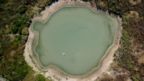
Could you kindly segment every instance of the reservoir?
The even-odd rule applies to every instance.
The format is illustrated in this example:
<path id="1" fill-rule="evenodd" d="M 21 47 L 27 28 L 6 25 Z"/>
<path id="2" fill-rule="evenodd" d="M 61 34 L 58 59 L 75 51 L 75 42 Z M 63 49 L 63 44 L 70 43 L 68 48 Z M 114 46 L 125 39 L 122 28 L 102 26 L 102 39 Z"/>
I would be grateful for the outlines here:
<path id="1" fill-rule="evenodd" d="M 53 65 L 66 73 L 74 75 L 80 75 L 85 74 L 94 68 L 98 67 L 103 57 L 107 54 L 106 52 L 108 49 L 112 44 L 114 40 L 115 35 L 118 28 L 117 24 L 118 24 L 117 20 L 111 16 L 106 14 L 102 12 L 97 11 L 93 12 L 93 11 L 87 8 L 75 7 L 64 7 L 55 13 L 50 17 L 46 23 L 40 22 L 34 22 L 32 26 L 33 31 L 37 32 L 39 34 L 38 35 L 35 39 L 32 46 L 34 55 L 36 55 L 39 60 L 38 60 L 41 64 L 42 66 L 47 67 L 50 65 Z"/>

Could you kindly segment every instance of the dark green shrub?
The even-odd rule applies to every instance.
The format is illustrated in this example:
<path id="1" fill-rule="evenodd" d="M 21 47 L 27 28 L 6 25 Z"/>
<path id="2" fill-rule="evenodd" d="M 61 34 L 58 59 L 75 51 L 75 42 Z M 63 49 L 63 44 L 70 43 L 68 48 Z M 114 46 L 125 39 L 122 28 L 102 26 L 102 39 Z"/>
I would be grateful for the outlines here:
<path id="1" fill-rule="evenodd" d="M 44 76 L 40 74 L 39 73 L 36 77 L 36 81 L 45 81 L 46 80 Z"/>

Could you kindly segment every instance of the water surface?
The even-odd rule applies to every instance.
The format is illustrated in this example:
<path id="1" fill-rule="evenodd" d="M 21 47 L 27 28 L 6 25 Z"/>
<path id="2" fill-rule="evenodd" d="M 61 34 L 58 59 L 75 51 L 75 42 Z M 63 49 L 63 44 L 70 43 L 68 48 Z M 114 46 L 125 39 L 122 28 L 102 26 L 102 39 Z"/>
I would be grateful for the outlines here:
<path id="1" fill-rule="evenodd" d="M 114 38 L 114 36 L 116 29 L 116 25 L 115 21 L 112 17 L 102 13 L 95 13 L 88 9 L 84 8 L 63 8 L 52 16 L 47 23 L 43 24 L 39 22 L 36 22 L 33 27 L 34 29 L 35 30 L 39 32 L 39 38 L 37 47 L 35 49 L 39 57 L 42 64 L 42 65 L 47 66 L 50 64 L 56 65 L 57 67 L 61 69 L 67 73 L 74 74 L 83 74 L 89 71 L 96 66 L 97 66 L 103 56 L 104 56 L 107 49 L 112 43 Z"/>

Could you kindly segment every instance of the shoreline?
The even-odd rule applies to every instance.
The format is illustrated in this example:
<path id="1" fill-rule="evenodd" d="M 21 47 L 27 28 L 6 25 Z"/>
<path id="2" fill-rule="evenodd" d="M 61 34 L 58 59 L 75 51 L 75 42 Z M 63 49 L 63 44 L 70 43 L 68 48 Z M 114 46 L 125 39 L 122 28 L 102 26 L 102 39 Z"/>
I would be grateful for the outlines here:
<path id="1" fill-rule="evenodd" d="M 59 81 L 57 80 L 62 79 L 62 81 L 93 81 L 97 79 L 97 77 L 98 77 L 108 70 L 108 69 L 110 65 L 112 61 L 113 63 L 113 56 L 115 52 L 119 47 L 119 43 L 121 36 L 121 29 L 122 31 L 121 23 L 121 19 L 118 17 L 113 16 L 115 15 L 111 15 L 105 12 L 101 11 L 97 11 L 97 12 L 107 14 L 112 17 L 116 19 L 118 23 L 118 29 L 114 38 L 112 45 L 107 49 L 106 53 L 102 58 L 99 63 L 97 67 L 94 68 L 89 72 L 81 76 L 82 75 L 75 76 L 68 74 L 62 71 L 58 68 L 54 66 L 51 66 L 51 65 L 45 70 L 42 69 L 40 63 L 34 57 L 32 50 L 32 44 L 36 33 L 37 36 L 39 34 L 34 31 L 32 31 L 32 25 L 30 26 L 29 31 L 29 35 L 24 52 L 24 55 L 25 59 L 29 66 L 31 66 L 33 70 L 44 75 L 46 77 L 50 77 L 55 81 Z M 92 8 L 90 4 L 91 3 L 81 1 L 73 0 L 75 1 L 67 0 L 61 0 L 57 2 L 52 4 L 50 7 L 45 7 L 47 8 L 43 11 L 42 11 L 41 15 L 33 18 L 32 21 L 33 22 L 37 21 L 45 23 L 51 15 L 57 11 L 65 6 L 84 7 L 88 8 L 95 12 L 96 12 L 96 8 Z"/>

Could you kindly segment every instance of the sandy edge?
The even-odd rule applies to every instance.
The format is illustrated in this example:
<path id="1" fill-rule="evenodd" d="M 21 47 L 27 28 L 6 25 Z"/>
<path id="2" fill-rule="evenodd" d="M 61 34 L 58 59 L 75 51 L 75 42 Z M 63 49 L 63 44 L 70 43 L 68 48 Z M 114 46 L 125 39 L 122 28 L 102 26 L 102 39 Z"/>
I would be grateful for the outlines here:
<path id="1" fill-rule="evenodd" d="M 114 57 L 113 57 L 115 52 L 119 47 L 119 43 L 121 36 L 122 27 L 121 26 L 121 19 L 119 17 L 115 17 L 117 21 L 115 22 L 118 22 L 118 27 L 119 27 L 114 40 L 113 44 L 109 47 L 107 52 L 105 53 L 109 53 L 104 55 L 100 63 L 101 64 L 99 68 L 99 69 L 87 76 L 83 77 L 78 77 L 67 75 L 61 72 L 58 68 L 50 67 L 45 71 L 44 71 L 38 67 L 37 62 L 34 62 L 33 57 L 32 50 L 31 46 L 34 38 L 34 32 L 32 32 L 31 27 L 30 25 L 29 32 L 29 36 L 27 41 L 26 44 L 24 52 L 24 56 L 27 63 L 31 66 L 33 70 L 44 75 L 46 77 L 50 77 L 55 81 L 60 81 L 58 80 L 65 81 L 93 81 L 97 79 L 97 77 L 101 76 L 102 74 L 108 70 L 110 65 L 112 62 Z M 84 5 L 92 9 L 92 8 L 89 3 L 81 2 L 83 1 L 73 0 L 75 1 L 67 0 L 61 0 L 53 4 L 49 7 L 45 7 L 47 8 L 41 13 L 41 16 L 34 17 L 32 20 L 33 22 L 35 21 L 39 21 L 45 23 L 48 18 L 54 13 L 64 6 L 68 5 L 71 6 L 75 4 L 81 4 L 83 8 L 83 4 Z M 97 9 L 95 8 L 94 8 L 95 10 Z"/>

